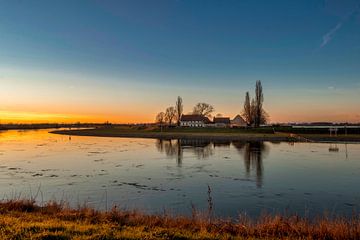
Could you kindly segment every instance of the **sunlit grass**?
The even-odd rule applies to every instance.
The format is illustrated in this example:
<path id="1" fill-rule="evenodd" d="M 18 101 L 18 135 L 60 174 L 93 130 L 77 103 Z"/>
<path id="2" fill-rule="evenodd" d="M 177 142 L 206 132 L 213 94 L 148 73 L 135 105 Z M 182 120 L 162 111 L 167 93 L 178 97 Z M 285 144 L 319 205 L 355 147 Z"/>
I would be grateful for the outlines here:
<path id="1" fill-rule="evenodd" d="M 256 219 L 251 219 L 239 216 L 237 220 L 218 219 L 210 218 L 208 214 L 203 214 L 193 211 L 192 217 L 174 216 L 165 214 L 159 215 L 149 215 L 136 211 L 125 211 L 115 207 L 109 211 L 100 211 L 87 207 L 80 207 L 76 209 L 69 208 L 66 204 L 51 202 L 43 206 L 38 206 L 33 201 L 19 200 L 0 202 L 0 239 L 360 239 L 360 220 L 359 215 L 349 219 L 340 217 L 330 218 L 324 216 L 314 220 L 310 220 L 296 216 L 287 217 L 278 215 L 274 216 L 267 215 Z"/>

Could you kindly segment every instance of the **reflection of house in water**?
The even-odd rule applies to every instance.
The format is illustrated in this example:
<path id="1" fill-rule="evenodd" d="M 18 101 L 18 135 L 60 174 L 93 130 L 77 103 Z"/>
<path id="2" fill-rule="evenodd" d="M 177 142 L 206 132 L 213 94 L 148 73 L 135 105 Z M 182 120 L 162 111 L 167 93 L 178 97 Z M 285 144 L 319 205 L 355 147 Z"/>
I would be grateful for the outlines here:
<path id="1" fill-rule="evenodd" d="M 196 157 L 200 159 L 209 157 L 209 156 L 213 154 L 213 150 L 212 145 L 210 140 L 198 139 L 180 139 L 166 140 L 158 139 L 156 143 L 157 149 L 161 152 L 165 152 L 166 155 L 170 157 L 176 157 L 178 165 L 181 166 L 183 157 L 183 152 L 185 151 L 189 151 L 193 152 Z"/>
<path id="2" fill-rule="evenodd" d="M 256 182 L 258 187 L 262 187 L 263 177 L 263 162 L 264 155 L 268 153 L 268 148 L 264 142 L 245 142 L 235 141 L 231 143 L 233 144 L 233 146 L 238 149 L 241 154 L 243 155 L 245 168 L 246 169 L 247 177 L 250 177 L 251 171 L 255 171 L 256 175 Z"/>
<path id="3" fill-rule="evenodd" d="M 334 145 L 330 143 L 329 150 L 329 152 L 339 152 L 339 149 L 336 143 Z"/>
<path id="4" fill-rule="evenodd" d="M 227 140 L 217 140 L 213 142 L 214 148 L 219 147 L 230 147 L 231 143 L 231 141 Z"/>
<path id="5" fill-rule="evenodd" d="M 231 143 L 239 152 L 243 156 L 244 164 L 246 172 L 248 179 L 254 171 L 256 175 L 256 183 L 258 187 L 262 187 L 263 177 L 263 159 L 268 152 L 268 148 L 266 144 L 262 142 L 249 142 L 237 141 L 215 140 L 212 141 L 204 139 L 182 139 L 164 140 L 158 139 L 156 143 L 157 148 L 160 152 L 164 152 L 167 156 L 176 158 L 178 166 L 182 165 L 183 156 L 184 152 L 192 152 L 198 159 L 202 159 L 207 158 L 214 154 L 214 149 L 218 147 L 230 147 Z"/>
<path id="6" fill-rule="evenodd" d="M 207 158 L 213 154 L 213 149 L 210 140 L 200 139 L 179 139 L 179 148 L 183 151 L 192 151 L 198 159 L 200 159 Z"/>
<path id="7" fill-rule="evenodd" d="M 181 146 L 186 148 L 187 147 L 193 148 L 194 147 L 206 147 L 211 144 L 211 142 L 210 140 L 200 139 L 179 139 Z"/>

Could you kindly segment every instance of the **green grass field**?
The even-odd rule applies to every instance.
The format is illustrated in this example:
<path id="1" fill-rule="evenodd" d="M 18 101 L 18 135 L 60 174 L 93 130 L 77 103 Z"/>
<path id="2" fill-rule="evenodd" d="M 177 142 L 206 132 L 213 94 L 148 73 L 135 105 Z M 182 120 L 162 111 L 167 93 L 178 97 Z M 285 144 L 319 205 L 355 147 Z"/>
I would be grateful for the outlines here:
<path id="1" fill-rule="evenodd" d="M 302 141 L 325 142 L 360 142 L 360 134 L 347 134 L 349 135 L 340 134 L 337 136 L 328 136 L 330 134 L 309 132 L 301 133 L 295 133 L 287 132 L 284 128 L 282 132 L 270 127 L 258 128 L 208 128 L 165 128 L 161 129 L 156 127 L 122 126 L 118 126 L 114 127 L 103 127 L 91 129 L 53 131 L 55 133 L 69 135 L 87 136 L 110 137 L 156 138 L 174 139 L 179 138 L 202 138 L 218 140 L 229 140 L 252 141 Z"/>
<path id="2" fill-rule="evenodd" d="M 173 128 L 161 130 L 152 128 L 148 129 L 121 127 L 115 127 L 113 128 L 99 128 L 93 129 L 71 130 L 54 131 L 53 133 L 69 135 L 86 136 L 109 137 L 118 137 L 141 138 L 160 138 L 164 139 L 189 138 L 196 138 L 220 140 L 226 140 L 263 141 L 289 141 L 289 135 L 280 133 L 279 134 L 258 132 L 251 132 L 240 129 L 212 128 Z"/>

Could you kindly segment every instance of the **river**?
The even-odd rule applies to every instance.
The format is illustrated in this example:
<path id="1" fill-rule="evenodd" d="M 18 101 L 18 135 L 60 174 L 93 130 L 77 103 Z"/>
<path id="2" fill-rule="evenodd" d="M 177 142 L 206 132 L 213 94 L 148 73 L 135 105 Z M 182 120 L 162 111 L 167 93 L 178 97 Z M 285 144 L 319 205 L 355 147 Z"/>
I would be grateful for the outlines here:
<path id="1" fill-rule="evenodd" d="M 199 211 L 207 211 L 210 186 L 214 215 L 224 217 L 236 217 L 240 214 L 255 216 L 264 213 L 298 214 L 311 217 L 325 213 L 336 215 L 350 216 L 358 212 L 360 201 L 360 144 L 289 143 L 285 142 L 258 142 L 187 140 L 177 139 L 171 140 L 66 136 L 47 133 L 51 130 L 29 130 L 25 131 L 0 131 L 0 191 L 2 199 L 33 198 L 41 204 L 50 200 L 65 201 L 74 206 L 86 204 L 100 210 L 109 209 L 114 205 L 126 209 L 137 209 L 151 213 L 169 212 L 175 214 L 191 214 L 193 206 Z"/>

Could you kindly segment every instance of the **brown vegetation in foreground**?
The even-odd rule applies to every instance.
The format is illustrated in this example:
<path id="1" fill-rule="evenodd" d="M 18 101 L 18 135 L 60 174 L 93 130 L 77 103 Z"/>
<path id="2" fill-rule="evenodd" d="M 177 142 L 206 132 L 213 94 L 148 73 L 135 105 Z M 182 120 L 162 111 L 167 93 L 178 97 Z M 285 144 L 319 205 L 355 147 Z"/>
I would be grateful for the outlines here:
<path id="1" fill-rule="evenodd" d="M 76 209 L 71 209 L 65 204 L 50 202 L 43 206 L 36 205 L 33 201 L 20 200 L 0 202 L 0 239 L 7 239 L 360 239 L 360 220 L 359 215 L 350 219 L 340 218 L 331 219 L 324 217 L 312 221 L 296 216 L 287 217 L 279 216 L 264 216 L 256 220 L 241 217 L 236 221 L 209 218 L 194 211 L 192 217 L 172 216 L 166 214 L 158 215 L 149 215 L 135 211 L 124 211 L 115 207 L 109 211 L 98 211 L 88 207 L 80 207 Z"/>

